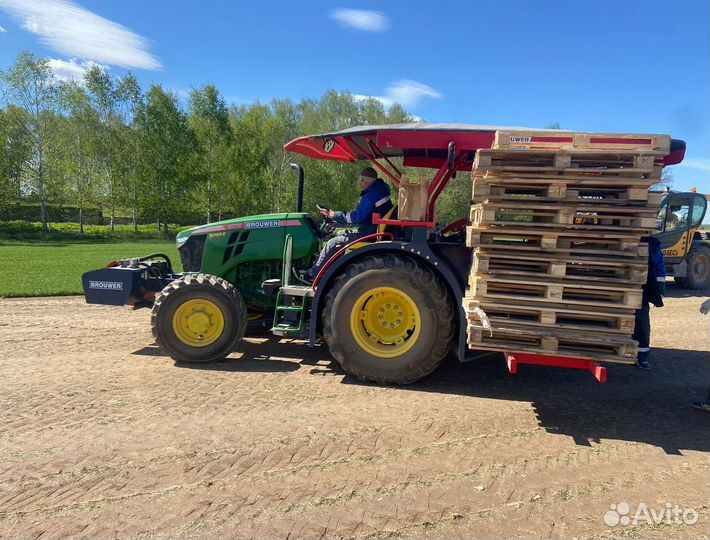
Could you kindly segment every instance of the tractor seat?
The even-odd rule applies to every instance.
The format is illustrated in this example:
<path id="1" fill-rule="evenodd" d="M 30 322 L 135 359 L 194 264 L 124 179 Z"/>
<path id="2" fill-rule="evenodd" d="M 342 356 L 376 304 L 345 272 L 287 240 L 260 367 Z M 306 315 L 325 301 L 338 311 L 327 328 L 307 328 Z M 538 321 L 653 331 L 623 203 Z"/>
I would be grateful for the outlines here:
<path id="1" fill-rule="evenodd" d="M 397 206 L 395 205 L 380 219 L 397 219 Z M 348 251 L 364 247 L 371 242 L 358 242 L 350 247 Z M 387 232 L 387 229 L 391 227 L 386 224 L 379 224 L 377 230 L 378 234 L 379 233 Z"/>

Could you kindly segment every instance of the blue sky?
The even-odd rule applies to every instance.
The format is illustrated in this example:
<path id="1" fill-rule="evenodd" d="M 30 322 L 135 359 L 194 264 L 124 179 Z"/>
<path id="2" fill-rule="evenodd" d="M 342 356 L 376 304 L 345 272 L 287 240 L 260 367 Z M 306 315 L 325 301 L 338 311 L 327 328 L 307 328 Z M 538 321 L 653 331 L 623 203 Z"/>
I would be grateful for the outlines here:
<path id="1" fill-rule="evenodd" d="M 607 132 L 667 133 L 688 143 L 685 165 L 673 167 L 675 189 L 710 190 L 710 4 L 707 0 L 667 1 L 447 1 L 328 2 L 306 1 L 262 2 L 123 0 L 0 0 L 0 69 L 8 67 L 23 48 L 50 58 L 59 76 L 78 75 L 90 60 L 107 66 L 118 76 L 130 68 L 145 86 L 154 81 L 183 95 L 191 88 L 214 82 L 229 101 L 244 103 L 282 98 L 318 97 L 330 88 L 402 102 L 406 109 L 428 121 L 545 127 L 556 121 L 564 129 Z"/>

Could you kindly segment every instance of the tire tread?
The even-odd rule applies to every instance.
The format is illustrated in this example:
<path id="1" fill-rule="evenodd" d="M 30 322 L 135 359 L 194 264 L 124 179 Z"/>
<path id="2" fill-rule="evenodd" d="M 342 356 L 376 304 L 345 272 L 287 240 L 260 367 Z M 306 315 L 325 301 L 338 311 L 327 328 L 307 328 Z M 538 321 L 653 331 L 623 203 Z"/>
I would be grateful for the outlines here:
<path id="1" fill-rule="evenodd" d="M 187 274 L 167 285 L 156 297 L 151 313 L 151 332 L 156 341 L 163 351 L 176 361 L 187 362 L 209 362 L 223 359 L 230 353 L 245 334 L 247 322 L 247 308 L 239 291 L 230 283 L 222 278 L 209 274 Z M 224 295 L 235 306 L 236 312 L 237 327 L 233 329 L 226 328 L 225 331 L 232 331 L 233 339 L 228 342 L 229 346 L 217 354 L 213 354 L 208 357 L 197 359 L 185 355 L 180 349 L 180 345 L 172 343 L 166 336 L 161 335 L 159 322 L 162 315 L 162 308 L 166 300 L 175 294 L 179 294 L 187 288 L 196 286 L 212 288 Z"/>

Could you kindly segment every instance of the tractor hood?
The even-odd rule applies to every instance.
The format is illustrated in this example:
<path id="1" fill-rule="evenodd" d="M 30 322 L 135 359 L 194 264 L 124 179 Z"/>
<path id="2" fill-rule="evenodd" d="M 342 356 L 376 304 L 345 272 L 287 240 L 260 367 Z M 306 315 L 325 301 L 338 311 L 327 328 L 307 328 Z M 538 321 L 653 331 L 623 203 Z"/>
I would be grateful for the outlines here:
<path id="1" fill-rule="evenodd" d="M 299 225 L 299 220 L 305 213 L 278 213 L 257 215 L 238 218 L 216 222 L 195 227 L 182 231 L 177 235 L 176 240 L 177 247 L 182 246 L 191 236 L 225 233 L 229 231 L 246 229 L 275 228 Z"/>

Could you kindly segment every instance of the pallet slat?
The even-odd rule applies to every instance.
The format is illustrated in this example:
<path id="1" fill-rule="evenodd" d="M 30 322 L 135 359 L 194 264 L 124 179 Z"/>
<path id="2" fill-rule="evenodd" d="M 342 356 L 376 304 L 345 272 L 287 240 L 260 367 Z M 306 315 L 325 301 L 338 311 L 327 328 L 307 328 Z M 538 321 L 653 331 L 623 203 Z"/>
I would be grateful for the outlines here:
<path id="1" fill-rule="evenodd" d="M 556 205 L 523 201 L 517 202 L 488 202 L 472 206 L 470 216 L 473 227 L 486 228 L 497 225 L 521 224 L 527 227 L 551 227 L 562 225 L 569 230 L 579 229 L 598 230 L 633 230 L 642 229 L 655 230 L 657 210 L 641 207 L 618 207 L 589 204 L 574 204 L 568 205 L 560 203 Z"/>
<path id="2" fill-rule="evenodd" d="M 585 150 L 571 151 L 558 151 L 522 149 L 479 149 L 474 159 L 473 174 L 483 170 L 487 173 L 502 171 L 528 171 L 532 173 L 548 172 L 557 175 L 601 174 L 606 175 L 644 175 L 658 171 L 661 166 L 657 164 L 658 156 L 652 152 L 648 153 L 616 150 L 604 153 Z"/>
<path id="3" fill-rule="evenodd" d="M 489 253 L 484 250 L 479 249 L 474 252 L 472 272 L 478 275 L 519 277 L 541 278 L 550 277 L 562 279 L 595 281 L 607 283 L 625 283 L 642 284 L 646 281 L 648 270 L 645 264 L 638 262 L 619 261 L 612 258 L 600 261 L 589 258 L 563 258 L 556 254 L 546 256 L 534 254 L 521 257 L 520 253 L 512 250 Z"/>
<path id="4" fill-rule="evenodd" d="M 593 283 L 583 283 L 545 282 L 541 280 L 523 280 L 507 278 L 491 277 L 480 275 L 471 275 L 469 280 L 470 296 L 475 299 L 500 299 L 519 300 L 523 302 L 553 302 L 585 306 L 603 306 L 636 309 L 640 308 L 642 297 L 642 289 L 638 288 L 619 287 L 597 282 Z"/>
<path id="5" fill-rule="evenodd" d="M 493 202 L 517 202 L 526 201 L 534 204 L 541 203 L 557 203 L 576 202 L 582 205 L 600 204 L 615 207 L 639 207 L 654 211 L 660 206 L 663 193 L 653 192 L 642 186 L 587 186 L 543 183 L 539 184 L 526 184 L 522 181 L 508 184 L 491 183 L 476 179 L 473 183 L 473 191 L 472 198 L 476 203 Z"/>
<path id="6" fill-rule="evenodd" d="M 611 186 L 600 186 L 572 184 L 527 183 L 523 181 L 504 183 L 489 182 L 482 179 L 474 179 L 472 199 L 480 203 L 487 202 L 519 202 L 523 201 L 535 204 L 540 203 L 567 203 L 575 202 L 582 205 L 591 205 L 595 204 L 616 206 L 637 207 L 656 210 L 662 201 L 663 193 L 649 191 L 647 187 L 635 185 Z"/>
<path id="7" fill-rule="evenodd" d="M 576 336 L 545 336 L 536 331 L 527 332 L 514 328 L 507 328 L 496 331 L 491 336 L 488 330 L 474 325 L 469 325 L 468 337 L 469 343 L 472 347 L 483 350 L 527 352 L 538 354 L 558 356 L 570 356 L 578 358 L 630 364 L 635 362 L 637 351 L 637 344 L 633 340 L 614 342 L 610 341 L 600 342 L 594 340 L 587 334 Z"/>
<path id="8" fill-rule="evenodd" d="M 588 306 L 572 306 L 560 304 L 548 303 L 528 304 L 508 303 L 504 300 L 480 300 L 464 299 L 464 306 L 469 322 L 476 324 L 480 323 L 480 318 L 474 308 L 480 308 L 487 316 L 494 329 L 501 323 L 559 328 L 589 332 L 602 332 L 621 333 L 629 335 L 633 332 L 635 319 L 634 310 L 628 309 L 618 309 L 600 308 Z"/>
<path id="9" fill-rule="evenodd" d="M 493 146 L 494 149 L 522 148 L 527 149 L 570 150 L 584 150 L 604 152 L 611 150 L 626 150 L 644 152 L 649 151 L 664 156 L 670 152 L 670 136 L 653 134 L 615 134 L 552 131 L 526 130 L 498 130 L 496 134 Z"/>
<path id="10" fill-rule="evenodd" d="M 470 247 L 484 247 L 488 249 L 499 247 L 506 249 L 514 249 L 522 251 L 530 251 L 586 255 L 603 257 L 608 255 L 635 258 L 640 257 L 644 259 L 648 256 L 648 245 L 641 243 L 638 235 L 625 233 L 601 233 L 588 236 L 581 235 L 579 231 L 537 230 L 531 228 L 519 228 L 511 226 L 488 229 L 481 229 L 474 227 L 466 227 L 466 244 Z"/>

